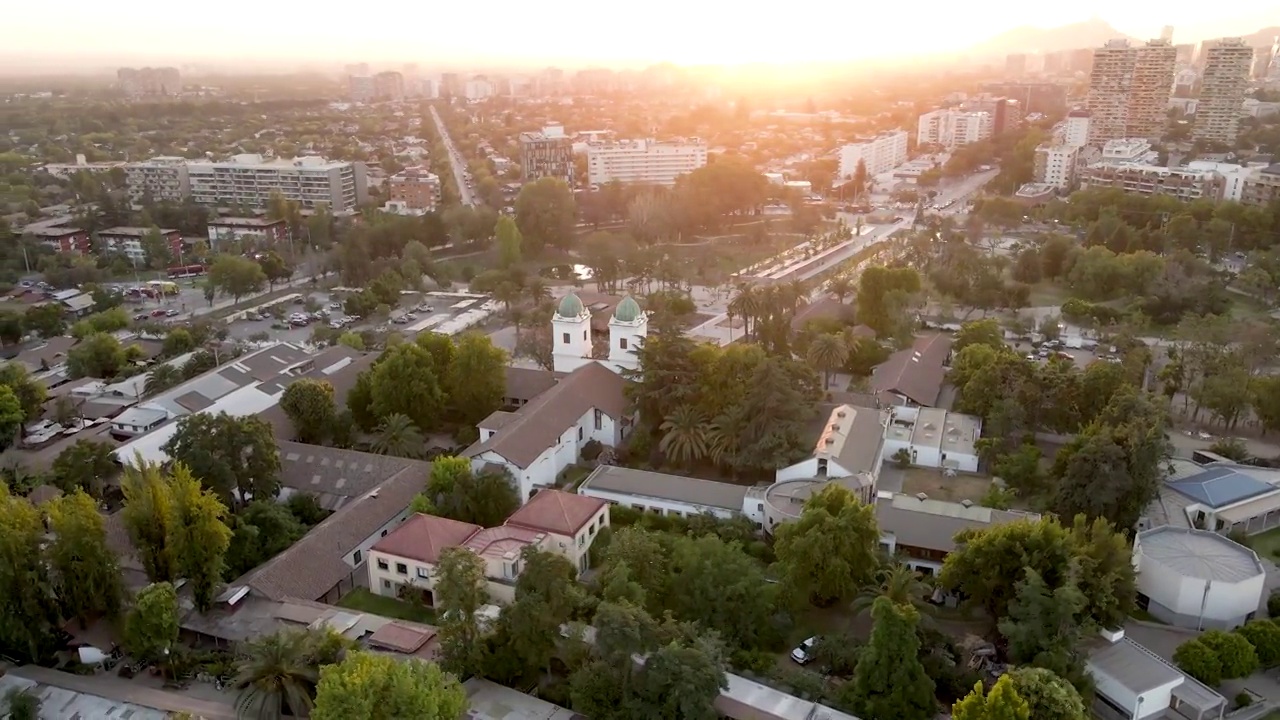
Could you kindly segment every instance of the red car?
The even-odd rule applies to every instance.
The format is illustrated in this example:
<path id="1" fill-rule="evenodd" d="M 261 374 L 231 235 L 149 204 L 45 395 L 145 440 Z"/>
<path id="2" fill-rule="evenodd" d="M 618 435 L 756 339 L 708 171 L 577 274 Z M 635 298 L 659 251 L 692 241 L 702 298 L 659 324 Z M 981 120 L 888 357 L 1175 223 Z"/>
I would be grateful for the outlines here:
<path id="1" fill-rule="evenodd" d="M 163 317 L 166 315 L 166 311 L 163 309 L 156 309 L 149 314 L 153 317 Z"/>

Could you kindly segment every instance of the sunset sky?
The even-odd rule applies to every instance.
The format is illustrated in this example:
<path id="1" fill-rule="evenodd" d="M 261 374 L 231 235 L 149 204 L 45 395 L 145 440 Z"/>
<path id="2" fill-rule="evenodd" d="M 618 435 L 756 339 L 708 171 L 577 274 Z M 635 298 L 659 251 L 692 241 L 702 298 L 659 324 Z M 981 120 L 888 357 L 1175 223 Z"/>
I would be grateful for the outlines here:
<path id="1" fill-rule="evenodd" d="M 663 0 L 629 3 L 570 0 L 543 3 L 496 0 L 481 3 L 438 1 L 300 4 L 266 0 L 225 0 L 210 5 L 151 0 L 105 3 L 98 0 L 64 0 L 58 4 L 16 3 L 6 10 L 4 59 L 15 60 L 154 60 L 159 61 L 255 59 L 339 63 L 353 60 L 470 63 L 560 62 L 567 65 L 648 63 L 663 60 L 684 64 L 791 63 L 891 58 L 962 49 L 1020 25 L 1055 26 L 1100 16 L 1121 31 L 1140 38 L 1157 36 L 1163 24 L 1176 26 L 1175 42 L 1254 32 L 1268 25 L 1280 25 L 1280 4 L 1275 0 L 1233 0 L 1229 3 L 1176 0 L 1161 3 L 1099 0 L 1047 4 L 988 0 L 965 4 L 928 0 L 905 3 L 824 2 L 820 3 L 734 3 Z"/>

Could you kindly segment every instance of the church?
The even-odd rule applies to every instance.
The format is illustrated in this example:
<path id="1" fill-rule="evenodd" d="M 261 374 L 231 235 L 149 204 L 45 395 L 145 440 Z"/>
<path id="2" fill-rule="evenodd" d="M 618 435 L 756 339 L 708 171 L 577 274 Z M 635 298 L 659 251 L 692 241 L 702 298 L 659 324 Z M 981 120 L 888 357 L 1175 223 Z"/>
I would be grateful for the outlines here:
<path id="1" fill-rule="evenodd" d="M 629 294 L 618 303 L 609 321 L 607 351 L 597 351 L 591 326 L 592 312 L 572 291 L 561 300 L 551 320 L 554 384 L 514 411 L 497 410 L 478 424 L 479 440 L 464 451 L 476 472 L 496 466 L 505 469 L 515 480 L 523 502 L 540 488 L 554 486 L 562 471 L 581 460 L 583 448 L 592 441 L 611 449 L 622 444 L 634 428 L 636 418 L 626 397 L 624 372 L 639 369 L 638 349 L 645 343 L 649 317 Z"/>

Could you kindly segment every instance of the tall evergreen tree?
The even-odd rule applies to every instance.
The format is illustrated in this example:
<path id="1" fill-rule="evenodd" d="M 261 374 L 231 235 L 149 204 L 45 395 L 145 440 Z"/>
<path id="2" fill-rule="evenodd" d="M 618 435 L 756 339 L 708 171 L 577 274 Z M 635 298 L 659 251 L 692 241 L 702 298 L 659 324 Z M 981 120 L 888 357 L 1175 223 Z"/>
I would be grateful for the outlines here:
<path id="1" fill-rule="evenodd" d="M 170 527 L 172 536 L 170 540 L 176 571 L 192 583 L 195 606 L 203 612 L 212 606 L 213 592 L 222 579 L 226 553 L 233 533 L 222 520 L 226 517 L 226 508 L 211 490 L 205 490 L 184 465 L 178 462 L 174 467 L 170 487 L 173 518 Z"/>
<path id="2" fill-rule="evenodd" d="M 1010 676 L 1006 674 L 999 679 L 989 693 L 984 694 L 984 689 L 981 680 L 976 684 L 973 691 L 954 705 L 952 714 L 953 720 L 1030 720 L 1030 711 L 1028 703 L 1020 697 Z"/>
<path id="3" fill-rule="evenodd" d="M 912 607 L 896 605 L 886 597 L 876 599 L 872 609 L 873 626 L 869 643 L 864 650 L 856 669 L 853 681 L 845 685 L 846 702 L 864 717 L 903 720 L 928 720 L 935 715 L 934 682 L 925 672 L 918 658 L 919 642 L 916 630 L 918 615 Z"/>

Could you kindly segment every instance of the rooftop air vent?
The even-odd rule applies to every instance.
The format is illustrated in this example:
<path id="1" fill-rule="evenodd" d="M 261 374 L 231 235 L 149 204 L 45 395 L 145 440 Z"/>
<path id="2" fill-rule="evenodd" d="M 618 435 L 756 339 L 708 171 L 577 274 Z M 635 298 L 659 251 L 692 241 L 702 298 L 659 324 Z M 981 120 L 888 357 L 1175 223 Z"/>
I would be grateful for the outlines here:
<path id="1" fill-rule="evenodd" d="M 919 492 L 915 496 L 918 500 L 923 501 L 927 500 L 928 498 L 927 494 L 923 492 Z"/>
<path id="2" fill-rule="evenodd" d="M 974 503 L 968 499 L 963 499 L 960 504 L 964 507 L 968 508 L 972 507 Z"/>

